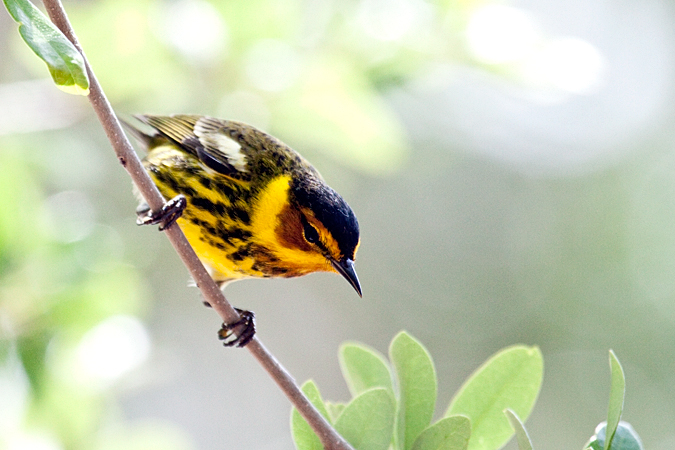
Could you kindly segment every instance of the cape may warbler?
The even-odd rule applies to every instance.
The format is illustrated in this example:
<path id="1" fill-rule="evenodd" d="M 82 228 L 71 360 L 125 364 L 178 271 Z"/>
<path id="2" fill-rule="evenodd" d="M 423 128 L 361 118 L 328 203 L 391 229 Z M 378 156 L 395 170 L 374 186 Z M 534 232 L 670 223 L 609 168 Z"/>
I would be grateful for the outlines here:
<path id="1" fill-rule="evenodd" d="M 175 220 L 214 279 L 221 287 L 231 281 L 252 277 L 294 277 L 320 271 L 336 272 L 343 276 L 361 296 L 361 289 L 353 263 L 359 243 L 359 225 L 352 210 L 342 197 L 325 183 L 319 173 L 299 154 L 276 138 L 244 123 L 193 115 L 158 116 L 140 115 L 135 117 L 148 126 L 148 131 L 126 124 L 149 152 L 142 162 L 166 200 L 175 199 L 162 214 L 153 215 L 146 203 L 138 207 L 139 224 L 160 223 L 165 227 Z"/>

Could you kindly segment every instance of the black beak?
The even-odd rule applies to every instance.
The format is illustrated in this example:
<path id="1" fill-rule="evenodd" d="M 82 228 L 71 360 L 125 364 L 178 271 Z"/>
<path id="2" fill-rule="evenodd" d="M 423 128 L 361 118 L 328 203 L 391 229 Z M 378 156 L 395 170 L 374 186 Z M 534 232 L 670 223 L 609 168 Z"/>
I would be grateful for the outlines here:
<path id="1" fill-rule="evenodd" d="M 347 280 L 356 291 L 361 298 L 362 296 L 362 292 L 358 278 L 354 268 L 354 263 L 351 259 L 345 258 L 342 261 L 331 260 L 332 265 L 336 270 L 339 273 Z"/>

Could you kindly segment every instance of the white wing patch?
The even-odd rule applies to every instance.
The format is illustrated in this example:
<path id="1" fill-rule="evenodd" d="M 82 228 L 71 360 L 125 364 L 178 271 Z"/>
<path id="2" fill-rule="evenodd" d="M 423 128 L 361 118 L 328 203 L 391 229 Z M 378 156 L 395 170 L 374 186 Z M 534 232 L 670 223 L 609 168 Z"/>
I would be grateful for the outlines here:
<path id="1" fill-rule="evenodd" d="M 195 124 L 194 133 L 199 139 L 202 144 L 210 149 L 214 149 L 221 153 L 226 159 L 228 164 L 234 167 L 238 172 L 247 172 L 246 166 L 247 162 L 247 157 L 242 151 L 240 143 L 226 135 L 220 130 L 214 130 L 212 126 L 206 125 L 200 120 Z"/>

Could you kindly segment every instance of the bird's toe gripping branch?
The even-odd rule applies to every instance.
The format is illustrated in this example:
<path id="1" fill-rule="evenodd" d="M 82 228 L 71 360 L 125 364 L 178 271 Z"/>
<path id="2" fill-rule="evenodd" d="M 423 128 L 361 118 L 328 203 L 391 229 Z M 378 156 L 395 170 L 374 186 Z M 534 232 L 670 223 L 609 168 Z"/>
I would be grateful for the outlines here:
<path id="1" fill-rule="evenodd" d="M 235 346 L 240 348 L 247 345 L 255 335 L 255 320 L 253 312 L 246 310 L 235 308 L 241 318 L 235 322 L 228 324 L 223 323 L 222 327 L 218 332 L 219 339 L 223 341 L 223 345 L 229 347 Z M 234 333 L 238 330 L 241 330 L 236 334 Z"/>
<path id="2" fill-rule="evenodd" d="M 172 225 L 181 216 L 187 205 L 187 199 L 182 195 L 178 195 L 165 203 L 161 209 L 161 210 L 156 213 L 152 212 L 148 204 L 147 203 L 143 203 L 137 208 L 136 213 L 138 217 L 137 222 L 138 225 L 152 225 L 159 224 L 159 231 L 163 231 Z"/>

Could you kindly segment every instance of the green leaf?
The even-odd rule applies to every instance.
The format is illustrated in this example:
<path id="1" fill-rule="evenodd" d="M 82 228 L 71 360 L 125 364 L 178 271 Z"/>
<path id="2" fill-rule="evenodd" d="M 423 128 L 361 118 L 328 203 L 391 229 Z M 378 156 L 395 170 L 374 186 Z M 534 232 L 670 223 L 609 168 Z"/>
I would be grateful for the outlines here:
<path id="1" fill-rule="evenodd" d="M 418 437 L 412 446 L 412 450 L 467 450 L 469 440 L 471 433 L 471 424 L 469 418 L 459 415 L 444 418 L 425 429 Z"/>
<path id="2" fill-rule="evenodd" d="M 543 360 L 539 347 L 513 346 L 500 351 L 494 355 L 472 374 L 455 396 L 446 412 L 446 416 L 459 414 L 466 415 L 472 422 L 472 434 L 469 444 L 469 450 L 495 450 L 501 447 L 510 439 L 514 432 L 503 412 L 508 407 L 525 420 L 529 416 L 539 392 L 543 375 Z"/>
<path id="3" fill-rule="evenodd" d="M 388 364 L 383 356 L 375 350 L 361 344 L 355 343 L 346 343 L 341 346 L 339 353 L 339 360 L 341 369 L 350 391 L 354 397 L 371 388 L 380 387 L 388 389 L 393 393 L 393 388 L 391 372 Z"/>
<path id="4" fill-rule="evenodd" d="M 89 95 L 89 82 L 83 57 L 75 47 L 47 17 L 28 0 L 4 0 L 5 5 L 10 14 L 19 25 L 19 32 L 26 43 L 47 65 L 54 81 L 58 88 L 68 93 L 79 95 Z"/>
<path id="5" fill-rule="evenodd" d="M 608 410 L 607 431 L 607 438 L 604 445 L 604 450 L 608 450 L 610 446 L 621 417 L 623 408 L 625 391 L 625 379 L 623 369 L 614 352 L 610 349 L 609 354 L 609 358 L 611 374 L 611 380 L 609 404 Z"/>
<path id="6" fill-rule="evenodd" d="M 428 427 L 431 421 L 435 407 L 437 392 L 437 379 L 432 359 L 426 349 L 416 340 L 404 331 L 398 334 L 392 341 L 389 351 L 391 360 L 395 368 L 399 387 L 399 396 L 395 440 L 397 447 L 403 450 L 408 450 L 423 430 Z"/>
<path id="7" fill-rule="evenodd" d="M 306 421 L 294 407 L 291 414 L 291 429 L 294 442 L 298 450 L 324 450 L 320 440 Z M 330 420 L 328 413 L 317 386 L 311 379 L 303 384 L 302 390 L 311 402 L 327 420 Z"/>
<path id="8" fill-rule="evenodd" d="M 640 437 L 629 423 L 621 421 L 618 425 L 611 443 L 610 450 L 643 450 L 643 446 Z M 602 422 L 596 427 L 595 434 L 589 441 L 583 449 L 599 450 L 603 450 L 605 442 L 607 422 Z"/>
<path id="9" fill-rule="evenodd" d="M 504 412 L 511 425 L 515 432 L 517 440 L 519 450 L 533 450 L 532 444 L 529 436 L 522 422 L 516 413 L 510 409 L 506 409 Z"/>
<path id="10" fill-rule="evenodd" d="M 357 450 L 386 450 L 390 445 L 394 426 L 396 403 L 390 390 L 383 388 L 375 388 L 364 392 L 355 398 L 348 404 L 335 422 L 335 429 Z"/>

